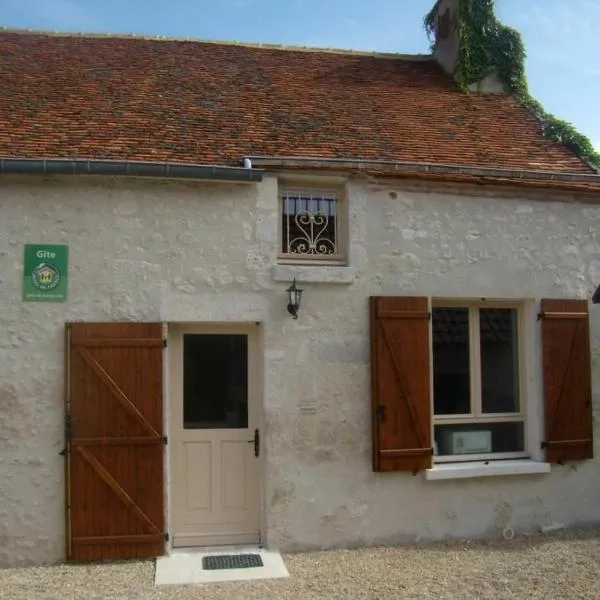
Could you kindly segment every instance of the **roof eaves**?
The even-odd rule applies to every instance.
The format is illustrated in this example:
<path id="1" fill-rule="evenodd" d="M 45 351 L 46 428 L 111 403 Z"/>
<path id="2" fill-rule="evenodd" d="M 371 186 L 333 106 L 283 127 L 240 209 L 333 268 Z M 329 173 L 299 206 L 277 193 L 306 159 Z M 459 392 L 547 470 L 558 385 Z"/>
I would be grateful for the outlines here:
<path id="1" fill-rule="evenodd" d="M 508 180 L 548 181 L 579 183 L 594 183 L 600 185 L 600 174 L 518 169 L 469 165 L 369 159 L 305 157 L 295 156 L 246 156 L 254 165 L 264 167 L 301 167 L 314 168 L 334 166 L 341 169 L 363 170 L 374 169 L 383 169 L 400 172 L 417 172 L 441 175 L 469 175 L 477 177 L 487 177 L 500 178 Z"/>
<path id="2" fill-rule="evenodd" d="M 263 173 L 261 169 L 241 167 L 210 165 L 132 161 L 98 160 L 76 160 L 49 158 L 22 158 L 0 157 L 0 174 L 32 174 L 55 175 L 95 175 L 137 177 L 150 177 L 170 179 L 196 179 L 245 183 L 257 183 L 262 181 Z"/>

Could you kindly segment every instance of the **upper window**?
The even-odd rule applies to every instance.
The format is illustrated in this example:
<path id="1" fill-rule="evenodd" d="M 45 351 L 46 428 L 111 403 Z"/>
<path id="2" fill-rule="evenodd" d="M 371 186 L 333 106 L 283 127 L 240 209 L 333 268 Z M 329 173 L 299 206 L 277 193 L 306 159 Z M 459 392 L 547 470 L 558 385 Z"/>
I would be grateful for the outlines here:
<path id="1" fill-rule="evenodd" d="M 432 311 L 433 373 L 434 453 L 441 457 L 473 459 L 475 455 L 501 457 L 519 456 L 525 452 L 524 425 L 525 417 L 522 410 L 519 359 L 519 310 L 517 306 L 437 306 Z"/>
<path id="2" fill-rule="evenodd" d="M 281 223 L 279 255 L 281 259 L 297 262 L 305 262 L 324 261 L 336 264 L 344 263 L 345 257 L 345 237 L 343 233 L 343 211 L 340 193 L 336 191 L 308 190 L 294 190 L 286 189 L 281 192 L 280 205 Z"/>

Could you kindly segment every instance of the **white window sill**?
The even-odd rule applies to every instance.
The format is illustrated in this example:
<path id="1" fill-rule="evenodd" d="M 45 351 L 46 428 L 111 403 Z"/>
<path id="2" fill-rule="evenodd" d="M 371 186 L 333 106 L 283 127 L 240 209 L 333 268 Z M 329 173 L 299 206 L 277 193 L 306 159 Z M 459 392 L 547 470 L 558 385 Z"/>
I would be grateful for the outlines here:
<path id="1" fill-rule="evenodd" d="M 354 282 L 356 273 L 354 268 L 346 266 L 294 265 L 279 264 L 273 267 L 273 280 L 280 282 L 290 282 L 295 278 L 300 283 L 321 283 L 344 284 L 350 284 Z"/>
<path id="2" fill-rule="evenodd" d="M 472 478 L 492 476 L 529 475 L 544 474 L 549 473 L 552 466 L 548 463 L 529 460 L 508 460 L 494 461 L 490 460 L 464 463 L 438 464 L 432 468 L 425 471 L 425 480 L 441 480 Z"/>

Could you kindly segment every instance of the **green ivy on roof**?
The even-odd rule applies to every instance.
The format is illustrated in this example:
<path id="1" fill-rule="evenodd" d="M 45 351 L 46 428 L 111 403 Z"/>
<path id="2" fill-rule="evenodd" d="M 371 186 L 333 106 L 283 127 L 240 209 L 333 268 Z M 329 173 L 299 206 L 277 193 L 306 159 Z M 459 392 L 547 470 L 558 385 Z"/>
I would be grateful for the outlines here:
<path id="1" fill-rule="evenodd" d="M 529 94 L 527 80 L 525 74 L 525 48 L 519 32 L 501 23 L 497 18 L 494 11 L 494 0 L 458 0 L 457 25 L 460 44 L 459 56 L 455 76 L 460 89 L 466 92 L 471 84 L 481 81 L 490 71 L 495 71 L 510 93 L 516 98 L 520 105 L 530 110 L 540 122 L 543 135 L 548 138 L 561 144 L 597 168 L 600 168 L 600 155 L 587 137 L 582 134 L 569 122 L 559 119 L 545 110 L 542 105 Z M 438 0 L 433 8 L 424 18 L 424 26 L 431 40 L 435 35 L 437 10 L 440 0 Z"/>

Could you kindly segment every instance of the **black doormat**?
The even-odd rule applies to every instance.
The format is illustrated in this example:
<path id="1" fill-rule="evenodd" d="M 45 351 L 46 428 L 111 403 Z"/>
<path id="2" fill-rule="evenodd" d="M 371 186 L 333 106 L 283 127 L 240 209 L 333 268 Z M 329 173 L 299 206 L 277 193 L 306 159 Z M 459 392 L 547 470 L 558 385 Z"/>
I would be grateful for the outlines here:
<path id="1" fill-rule="evenodd" d="M 202 566 L 204 570 L 216 570 L 242 568 L 263 567 L 262 557 L 258 554 L 238 554 L 236 555 L 214 555 L 204 556 L 202 559 Z"/>

